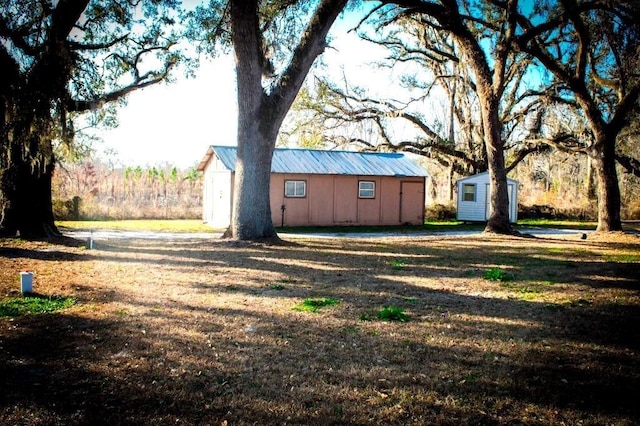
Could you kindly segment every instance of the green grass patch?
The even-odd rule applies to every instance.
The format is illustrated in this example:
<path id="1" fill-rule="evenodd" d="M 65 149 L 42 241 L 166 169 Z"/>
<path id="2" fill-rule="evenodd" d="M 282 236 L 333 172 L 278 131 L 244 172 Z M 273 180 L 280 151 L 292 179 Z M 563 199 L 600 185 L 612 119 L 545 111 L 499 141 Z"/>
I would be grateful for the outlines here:
<path id="1" fill-rule="evenodd" d="M 508 290 L 518 293 L 520 298 L 524 300 L 533 300 L 539 297 L 550 289 L 554 282 L 547 281 L 547 282 L 534 283 L 527 284 L 515 282 L 501 282 L 500 286 Z"/>
<path id="2" fill-rule="evenodd" d="M 535 227 L 541 228 L 564 229 L 591 230 L 595 230 L 597 227 L 597 222 L 582 221 L 574 220 L 546 219 L 519 219 L 517 225 L 515 225 L 515 229 Z M 640 231 L 640 221 L 623 221 L 623 229 L 627 231 Z"/>
<path id="3" fill-rule="evenodd" d="M 209 232 L 219 232 L 220 230 L 216 230 L 205 224 L 200 220 L 115 220 L 113 221 L 60 221 L 56 222 L 57 226 L 63 229 L 78 230 L 110 230 L 133 231 L 172 232 L 184 232 L 191 233 L 200 232 L 204 233 Z"/>
<path id="4" fill-rule="evenodd" d="M 75 304 L 75 299 L 70 297 L 54 296 L 46 297 L 29 296 L 18 298 L 8 298 L 0 301 L 0 317 L 15 317 L 30 314 L 39 314 L 53 312 L 67 308 Z"/>
<path id="5" fill-rule="evenodd" d="M 542 219 L 519 219 L 515 229 L 521 228 L 536 227 L 544 228 L 565 229 L 594 230 L 597 226 L 597 222 L 585 222 L 573 220 Z"/>
<path id="6" fill-rule="evenodd" d="M 604 257 L 604 260 L 608 262 L 625 263 L 636 263 L 640 262 L 640 255 L 627 254 L 621 253 L 623 254 L 618 254 L 608 255 Z"/>
<path id="7" fill-rule="evenodd" d="M 303 312 L 316 312 L 325 307 L 333 306 L 338 304 L 339 300 L 332 298 L 307 298 L 301 303 L 295 306 L 292 310 Z"/>
<path id="8" fill-rule="evenodd" d="M 484 272 L 483 278 L 487 280 L 492 281 L 496 281 L 501 282 L 513 280 L 513 276 L 510 274 L 505 272 L 498 268 L 492 268 Z"/>
<path id="9" fill-rule="evenodd" d="M 401 270 L 405 267 L 406 263 L 405 261 L 397 259 L 395 259 L 390 262 L 392 269 L 397 270 Z"/>
<path id="10" fill-rule="evenodd" d="M 377 314 L 377 318 L 383 321 L 387 321 L 408 322 L 410 319 L 409 315 L 406 314 L 403 309 L 396 306 L 388 306 L 390 307 L 385 307 L 380 310 Z"/>

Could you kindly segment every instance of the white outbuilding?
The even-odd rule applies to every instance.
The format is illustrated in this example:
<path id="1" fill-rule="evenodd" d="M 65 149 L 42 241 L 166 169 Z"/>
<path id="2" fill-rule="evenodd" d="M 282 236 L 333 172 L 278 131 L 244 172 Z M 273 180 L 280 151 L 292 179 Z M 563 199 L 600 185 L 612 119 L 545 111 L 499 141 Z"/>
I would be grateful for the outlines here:
<path id="1" fill-rule="evenodd" d="M 478 222 L 487 221 L 491 214 L 490 195 L 490 181 L 489 172 L 485 172 L 463 178 L 457 181 L 457 220 Z M 517 222 L 518 202 L 518 182 L 507 177 L 507 184 L 509 200 L 509 219 L 511 223 Z"/>

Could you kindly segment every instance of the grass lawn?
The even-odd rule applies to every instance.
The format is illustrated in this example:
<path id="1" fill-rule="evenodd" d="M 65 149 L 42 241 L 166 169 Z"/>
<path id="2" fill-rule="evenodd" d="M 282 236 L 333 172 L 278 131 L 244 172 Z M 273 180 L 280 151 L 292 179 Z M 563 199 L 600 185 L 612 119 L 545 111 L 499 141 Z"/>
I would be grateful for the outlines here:
<path id="1" fill-rule="evenodd" d="M 106 221 L 57 221 L 56 224 L 61 230 L 111 230 L 134 231 L 173 232 L 196 232 L 200 233 L 213 232 L 218 232 L 221 230 L 216 230 L 205 224 L 200 220 L 128 220 Z"/>
<path id="2" fill-rule="evenodd" d="M 417 236 L 388 239 L 349 239 L 293 238 L 282 245 L 241 243 L 217 239 L 125 240 L 96 241 L 95 249 L 0 238 L 0 304 L 20 298 L 18 272 L 33 270 L 36 297 L 67 298 L 76 302 L 50 313 L 10 313 L 0 318 L 0 424 L 41 425 L 61 424 L 246 425 L 490 424 L 507 425 L 631 425 L 640 423 L 637 393 L 640 386 L 640 236 L 613 233 L 581 240 L 578 235 L 552 239 L 497 236 Z"/>
<path id="3" fill-rule="evenodd" d="M 225 231 L 221 229 L 214 229 L 205 224 L 200 220 L 129 220 L 107 221 L 59 221 L 55 223 L 63 230 L 102 230 L 106 229 L 113 230 L 138 231 L 219 233 Z M 427 222 L 421 226 L 353 226 L 331 227 L 283 227 L 277 228 L 278 232 L 289 233 L 345 233 L 397 232 L 403 234 L 407 234 L 426 231 L 432 232 L 445 231 L 461 231 L 476 230 L 480 231 L 484 229 L 484 224 L 476 223 L 465 223 L 457 221 L 443 221 L 439 222 Z M 546 228 L 595 230 L 597 223 L 593 222 L 567 221 L 569 220 L 526 219 L 520 221 L 515 225 L 516 229 L 530 228 L 534 227 Z M 640 232 L 640 221 L 630 221 L 624 223 L 624 229 L 629 231 Z"/>

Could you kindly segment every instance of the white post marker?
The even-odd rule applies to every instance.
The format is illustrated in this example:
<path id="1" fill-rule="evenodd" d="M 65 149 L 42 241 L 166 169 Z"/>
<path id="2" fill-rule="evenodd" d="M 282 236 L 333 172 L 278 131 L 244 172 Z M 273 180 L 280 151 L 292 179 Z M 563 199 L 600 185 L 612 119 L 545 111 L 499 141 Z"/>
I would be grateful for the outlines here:
<path id="1" fill-rule="evenodd" d="M 22 271 L 24 272 L 20 272 L 21 292 L 24 296 L 25 293 L 32 293 L 33 291 L 33 272 L 29 271 Z"/>
<path id="2" fill-rule="evenodd" d="M 90 235 L 87 241 L 87 248 L 90 250 L 94 249 L 93 230 L 90 230 Z"/>

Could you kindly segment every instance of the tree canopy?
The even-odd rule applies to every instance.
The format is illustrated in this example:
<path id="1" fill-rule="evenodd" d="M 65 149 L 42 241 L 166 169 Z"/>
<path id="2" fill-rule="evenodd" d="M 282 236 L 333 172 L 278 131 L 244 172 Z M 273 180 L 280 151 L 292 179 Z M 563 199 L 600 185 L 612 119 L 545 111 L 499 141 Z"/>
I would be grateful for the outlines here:
<path id="1" fill-rule="evenodd" d="M 94 0 L 61 0 L 56 2 L 29 0 L 11 0 L 4 3 L 0 13 L 0 66 L 5 76 L 0 84 L 0 226 L 3 234 L 13 235 L 17 232 L 24 236 L 45 236 L 57 233 L 51 210 L 51 176 L 55 164 L 54 145 L 61 143 L 72 144 L 75 135 L 73 118 L 76 114 L 100 110 L 107 103 L 122 99 L 130 92 L 170 79 L 172 70 L 185 59 L 178 44 L 179 34 L 173 28 L 178 16 L 178 2 L 174 0 L 109 2 Z"/>

